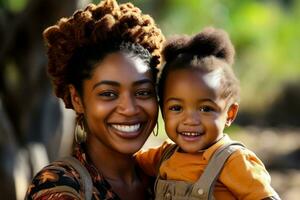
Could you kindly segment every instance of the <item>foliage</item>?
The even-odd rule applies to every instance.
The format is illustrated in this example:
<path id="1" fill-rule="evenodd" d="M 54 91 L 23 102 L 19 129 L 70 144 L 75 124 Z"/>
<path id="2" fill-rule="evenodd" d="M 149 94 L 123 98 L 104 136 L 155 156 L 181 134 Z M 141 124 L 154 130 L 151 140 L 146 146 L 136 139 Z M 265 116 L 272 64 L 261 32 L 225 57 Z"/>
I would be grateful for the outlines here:
<path id="1" fill-rule="evenodd" d="M 298 20 L 300 16 L 300 2 L 296 1 L 264 0 L 265 1 L 249 0 L 191 0 L 187 1 L 183 0 L 128 0 L 140 7 L 143 11 L 152 15 L 167 36 L 175 34 L 192 34 L 197 32 L 206 26 L 212 26 L 223 28 L 229 32 L 237 51 L 235 69 L 241 81 L 242 91 L 242 109 L 250 110 L 255 112 L 264 110 L 264 108 L 272 103 L 280 93 L 285 83 L 300 79 L 300 60 L 297 55 L 300 50 L 300 46 L 295 39 L 300 37 L 300 21 Z M 0 6 L 8 8 L 13 12 L 17 12 L 24 8 L 28 0 L 0 0 Z M 120 3 L 127 2 L 127 0 L 119 0 Z M 96 3 L 100 0 L 92 0 Z M 82 0 L 82 2 L 89 2 L 86 0 Z"/>
<path id="2" fill-rule="evenodd" d="M 7 9 L 13 12 L 19 12 L 23 10 L 27 4 L 28 2 L 28 0 L 0 0 L 0 8 L 2 7 Z"/>
<path id="3" fill-rule="evenodd" d="M 236 57 L 235 70 L 241 81 L 242 93 L 242 110 L 253 112 L 262 112 L 276 100 L 288 82 L 293 82 L 300 79 L 300 60 L 297 55 L 300 50 L 300 46 L 295 39 L 300 37 L 300 21 L 298 20 L 300 16 L 300 1 L 277 1 L 266 0 L 262 1 L 252 0 L 191 0 L 187 1 L 183 0 L 145 0 L 141 1 L 133 0 L 131 2 L 137 5 L 144 11 L 149 13 L 154 16 L 164 33 L 168 36 L 176 34 L 193 34 L 199 31 L 206 26 L 213 26 L 225 29 L 230 35 L 236 48 Z M 126 0 L 120 2 L 127 2 Z"/>
<path id="4" fill-rule="evenodd" d="M 286 82 L 292 81 L 300 78 L 300 60 L 297 55 L 300 50 L 300 47 L 296 40 L 300 35 L 299 17 L 300 3 L 297 1 L 287 7 L 277 1 L 262 1 L 246 0 L 242 1 L 234 0 L 190 0 L 189 2 L 182 0 L 168 0 L 167 6 L 159 19 L 159 23 L 167 35 L 182 33 L 192 34 L 197 32 L 206 26 L 214 26 L 222 28 L 229 32 L 237 51 L 235 69 L 241 81 L 242 91 L 242 108 L 256 112 L 271 104 Z"/>

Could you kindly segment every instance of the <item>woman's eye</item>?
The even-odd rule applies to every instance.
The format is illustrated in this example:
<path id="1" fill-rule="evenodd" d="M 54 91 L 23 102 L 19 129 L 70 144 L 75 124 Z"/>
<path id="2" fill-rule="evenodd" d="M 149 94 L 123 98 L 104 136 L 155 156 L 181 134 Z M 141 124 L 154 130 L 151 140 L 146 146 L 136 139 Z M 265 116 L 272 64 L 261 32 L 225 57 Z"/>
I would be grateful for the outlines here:
<path id="1" fill-rule="evenodd" d="M 172 106 L 169 106 L 169 110 L 172 111 L 178 112 L 181 111 L 182 108 L 180 107 L 182 106 L 176 105 Z"/>
<path id="2" fill-rule="evenodd" d="M 111 91 L 107 92 L 103 92 L 98 95 L 105 98 L 106 98 L 113 99 L 111 98 L 116 98 L 117 96 L 117 94 L 113 92 L 109 92 Z"/>
<path id="3" fill-rule="evenodd" d="M 152 97 L 153 93 L 152 91 L 146 90 L 143 90 L 136 92 L 136 96 L 144 98 Z"/>
<path id="4" fill-rule="evenodd" d="M 200 106 L 200 111 L 203 112 L 211 112 L 215 110 L 211 107 L 209 106 L 202 106 L 201 108 Z"/>

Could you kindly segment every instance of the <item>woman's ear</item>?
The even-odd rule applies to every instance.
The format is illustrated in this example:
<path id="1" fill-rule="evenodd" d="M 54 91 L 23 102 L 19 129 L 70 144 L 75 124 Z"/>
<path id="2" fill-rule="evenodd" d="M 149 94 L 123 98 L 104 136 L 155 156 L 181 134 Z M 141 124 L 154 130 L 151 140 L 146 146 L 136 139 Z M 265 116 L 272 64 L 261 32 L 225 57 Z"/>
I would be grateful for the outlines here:
<path id="1" fill-rule="evenodd" d="M 84 113 L 84 109 L 81 97 L 80 96 L 74 86 L 74 85 L 71 84 L 67 87 L 69 87 L 69 90 L 71 98 L 72 104 L 77 114 L 78 113 Z"/>
<path id="2" fill-rule="evenodd" d="M 229 127 L 233 121 L 234 121 L 236 117 L 238 112 L 239 104 L 237 103 L 233 103 L 229 108 L 227 112 L 227 117 L 225 125 L 227 127 Z"/>

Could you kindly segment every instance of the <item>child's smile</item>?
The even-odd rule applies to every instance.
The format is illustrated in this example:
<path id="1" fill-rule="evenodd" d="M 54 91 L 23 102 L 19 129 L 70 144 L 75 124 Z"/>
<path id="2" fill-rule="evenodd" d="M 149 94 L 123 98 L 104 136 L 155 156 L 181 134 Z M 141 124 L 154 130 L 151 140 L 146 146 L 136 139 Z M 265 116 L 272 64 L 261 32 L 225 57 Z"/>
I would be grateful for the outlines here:
<path id="1" fill-rule="evenodd" d="M 200 139 L 200 137 L 204 135 L 204 133 L 203 129 L 199 126 L 197 127 L 191 127 L 176 131 L 181 135 L 179 136 L 184 140 L 185 140 L 189 142 L 192 142 Z"/>
<path id="2" fill-rule="evenodd" d="M 213 144 L 223 136 L 223 131 L 227 118 L 227 101 L 219 97 L 220 83 L 216 83 L 213 88 L 206 80 L 205 76 L 219 76 L 219 73 L 210 73 L 206 74 L 196 69 L 186 68 L 184 69 L 176 70 L 169 73 L 166 80 L 163 107 L 163 114 L 167 133 L 170 138 L 171 139 L 180 146 L 180 148 L 186 152 L 193 153 L 207 148 Z M 221 80 L 217 78 L 214 80 Z"/>

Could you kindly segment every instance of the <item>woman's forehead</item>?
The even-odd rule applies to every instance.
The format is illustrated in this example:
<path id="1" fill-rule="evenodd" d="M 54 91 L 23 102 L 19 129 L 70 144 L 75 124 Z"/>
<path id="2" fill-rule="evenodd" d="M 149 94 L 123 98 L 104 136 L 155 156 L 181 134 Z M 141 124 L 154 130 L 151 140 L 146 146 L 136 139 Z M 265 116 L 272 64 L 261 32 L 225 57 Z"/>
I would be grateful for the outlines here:
<path id="1" fill-rule="evenodd" d="M 124 57 L 130 62 L 132 62 L 132 66 L 137 72 L 141 73 L 145 73 L 150 70 L 150 68 L 147 63 L 138 56 L 133 54 L 134 53 L 129 53 L 121 52 Z"/>
<path id="2" fill-rule="evenodd" d="M 137 56 L 122 53 L 118 52 L 119 53 L 113 53 L 106 56 L 100 63 L 96 64 L 91 80 L 93 81 L 110 80 L 116 81 L 122 83 L 128 82 L 128 83 L 146 79 L 153 81 L 153 77 L 151 73 L 150 67 L 141 59 Z"/>

